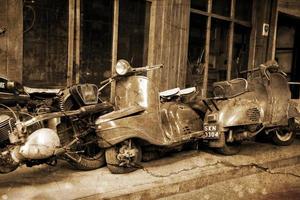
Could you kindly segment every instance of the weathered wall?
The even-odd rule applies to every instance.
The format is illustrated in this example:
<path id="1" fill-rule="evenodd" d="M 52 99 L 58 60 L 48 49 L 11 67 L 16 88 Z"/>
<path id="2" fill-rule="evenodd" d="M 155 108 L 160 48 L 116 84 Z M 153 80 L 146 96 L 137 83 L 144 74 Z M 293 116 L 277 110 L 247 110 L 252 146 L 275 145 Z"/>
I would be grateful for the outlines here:
<path id="1" fill-rule="evenodd" d="M 152 0 L 152 6 L 150 26 L 150 32 L 148 62 L 151 64 L 157 64 L 161 63 L 165 65 L 159 74 L 159 72 L 154 72 L 155 79 L 160 86 L 161 90 L 172 88 L 179 86 L 184 87 L 185 82 L 187 63 L 188 42 L 189 24 L 189 13 L 190 1 L 184 0 Z"/>
<path id="2" fill-rule="evenodd" d="M 22 5 L 22 1 L 18 0 L 0 0 L 0 27 L 7 30 L 4 35 L 0 35 L 0 75 L 6 76 L 10 79 L 22 82 L 22 68 L 23 46 L 23 28 L 22 13 L 23 9 Z"/>

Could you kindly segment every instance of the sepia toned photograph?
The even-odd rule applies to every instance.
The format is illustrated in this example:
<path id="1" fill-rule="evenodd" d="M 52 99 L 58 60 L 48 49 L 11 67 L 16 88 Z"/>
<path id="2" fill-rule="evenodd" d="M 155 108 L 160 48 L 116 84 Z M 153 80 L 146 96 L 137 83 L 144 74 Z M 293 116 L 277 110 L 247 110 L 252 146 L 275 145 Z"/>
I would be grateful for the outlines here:
<path id="1" fill-rule="evenodd" d="M 0 200 L 152 200 L 300 200 L 300 0 L 0 0 Z"/>

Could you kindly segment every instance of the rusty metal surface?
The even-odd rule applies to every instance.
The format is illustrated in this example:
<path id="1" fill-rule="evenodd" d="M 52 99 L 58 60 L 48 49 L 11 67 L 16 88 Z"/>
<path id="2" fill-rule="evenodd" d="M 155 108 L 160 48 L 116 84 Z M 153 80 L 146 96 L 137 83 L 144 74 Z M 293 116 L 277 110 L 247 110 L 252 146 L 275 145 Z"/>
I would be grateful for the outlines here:
<path id="1" fill-rule="evenodd" d="M 159 102 L 158 89 L 147 77 L 141 76 L 128 76 L 130 77 L 125 77 L 120 80 L 117 81 L 116 86 L 116 90 L 115 99 L 116 109 L 120 109 L 125 108 L 132 106 L 139 105 L 145 108 L 146 108 L 147 112 L 158 112 L 159 106 Z"/>
<path id="2" fill-rule="evenodd" d="M 118 81 L 116 85 L 116 97 L 115 101 L 117 110 L 99 118 L 96 123 L 97 127 L 97 133 L 100 137 L 99 146 L 106 148 L 116 144 L 129 138 L 138 138 L 148 142 L 148 143 L 161 146 L 170 146 L 179 144 L 185 142 L 191 138 L 202 136 L 202 122 L 196 112 L 186 105 L 178 102 L 170 102 L 160 103 L 158 90 L 149 79 L 143 76 L 131 76 L 129 77 L 125 77 Z M 128 109 L 130 108 L 143 108 L 144 110 L 137 109 Z"/>

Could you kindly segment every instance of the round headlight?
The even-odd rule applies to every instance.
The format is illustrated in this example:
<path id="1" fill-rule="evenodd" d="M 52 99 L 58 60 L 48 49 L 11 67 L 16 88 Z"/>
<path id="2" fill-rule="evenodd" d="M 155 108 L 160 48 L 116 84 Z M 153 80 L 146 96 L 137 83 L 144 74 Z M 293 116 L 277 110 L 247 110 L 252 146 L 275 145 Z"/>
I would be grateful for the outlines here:
<path id="1" fill-rule="evenodd" d="M 119 75 L 125 75 L 130 69 L 131 68 L 129 63 L 125 60 L 121 59 L 123 60 L 119 60 L 116 65 L 116 73 Z"/>

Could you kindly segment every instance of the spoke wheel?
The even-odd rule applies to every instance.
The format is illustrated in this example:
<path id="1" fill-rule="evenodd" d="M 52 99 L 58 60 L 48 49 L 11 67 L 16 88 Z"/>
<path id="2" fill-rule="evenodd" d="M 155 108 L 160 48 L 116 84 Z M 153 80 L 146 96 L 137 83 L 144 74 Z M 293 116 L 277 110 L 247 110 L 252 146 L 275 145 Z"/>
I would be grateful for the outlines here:
<path id="1" fill-rule="evenodd" d="M 89 135 L 77 145 L 76 145 L 74 150 L 78 153 L 71 154 L 71 155 L 74 160 L 69 160 L 68 162 L 75 168 L 81 170 L 91 170 L 99 168 L 105 165 L 105 154 L 104 150 L 99 147 L 94 135 Z"/>
<path id="2" fill-rule="evenodd" d="M 281 146 L 287 146 L 293 143 L 294 140 L 296 135 L 295 132 L 283 129 L 277 129 L 271 133 L 272 135 L 272 140 L 274 144 Z"/>
<path id="3" fill-rule="evenodd" d="M 108 168 L 113 174 L 119 174 L 128 173 L 136 170 L 140 168 L 140 164 L 142 159 L 142 153 L 141 149 L 139 145 L 133 143 L 132 141 L 128 140 L 109 148 L 105 151 L 105 156 Z"/>
<path id="4" fill-rule="evenodd" d="M 99 147 L 96 134 L 93 130 L 90 129 L 88 122 L 91 116 L 87 116 L 73 123 L 69 118 L 63 118 L 61 123 L 58 127 L 59 135 L 61 142 L 63 146 L 68 144 L 74 140 L 76 134 L 80 133 L 84 133 L 85 131 L 90 130 L 88 134 L 80 138 L 81 135 L 79 134 L 79 141 L 74 144 L 70 146 L 70 153 L 68 153 L 67 158 L 68 163 L 76 169 L 83 170 L 91 170 L 99 168 L 105 165 L 105 154 L 104 150 Z M 78 109 L 78 107 L 74 101 L 70 95 L 64 103 L 65 110 L 69 110 Z"/>

